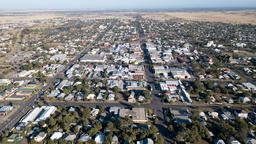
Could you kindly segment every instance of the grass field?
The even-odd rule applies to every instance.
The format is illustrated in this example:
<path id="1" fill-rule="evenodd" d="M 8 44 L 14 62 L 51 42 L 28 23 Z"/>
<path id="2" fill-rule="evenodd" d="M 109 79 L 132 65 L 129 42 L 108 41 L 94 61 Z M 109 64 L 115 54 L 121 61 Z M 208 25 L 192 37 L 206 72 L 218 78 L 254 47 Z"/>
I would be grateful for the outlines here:
<path id="1" fill-rule="evenodd" d="M 149 13 L 144 13 L 143 17 L 148 18 L 160 20 L 165 20 L 177 18 L 180 19 L 195 21 L 217 22 L 229 23 L 236 24 L 251 24 L 256 25 L 256 11 L 228 11 L 218 12 L 210 11 L 207 11 L 203 12 L 169 12 Z"/>

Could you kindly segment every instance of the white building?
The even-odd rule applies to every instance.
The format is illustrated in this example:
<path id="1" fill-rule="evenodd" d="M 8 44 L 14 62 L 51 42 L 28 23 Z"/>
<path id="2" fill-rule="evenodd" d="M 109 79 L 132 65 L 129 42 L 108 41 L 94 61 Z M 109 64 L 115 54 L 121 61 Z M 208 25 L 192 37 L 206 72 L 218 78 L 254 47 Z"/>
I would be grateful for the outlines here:
<path id="1" fill-rule="evenodd" d="M 81 62 L 86 63 L 105 63 L 106 59 L 106 57 L 105 56 L 97 55 L 87 55 L 89 54 L 85 55 L 80 59 Z"/>
<path id="2" fill-rule="evenodd" d="M 55 106 L 42 106 L 41 108 L 37 107 L 33 109 L 35 110 L 33 110 L 20 122 L 23 123 L 25 125 L 29 124 L 29 122 L 34 123 L 41 122 L 39 121 L 46 120 L 49 116 L 50 118 L 50 115 L 54 113 L 57 109 Z"/>

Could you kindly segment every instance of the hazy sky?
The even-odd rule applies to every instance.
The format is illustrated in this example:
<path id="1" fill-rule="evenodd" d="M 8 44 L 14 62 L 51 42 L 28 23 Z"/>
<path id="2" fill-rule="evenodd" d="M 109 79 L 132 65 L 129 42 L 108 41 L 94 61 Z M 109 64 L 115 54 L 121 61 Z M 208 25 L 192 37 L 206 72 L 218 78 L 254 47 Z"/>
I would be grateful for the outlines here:
<path id="1" fill-rule="evenodd" d="M 0 0 L 0 10 L 4 10 L 27 9 L 135 9 L 139 8 L 143 9 L 172 8 L 207 8 L 230 7 L 256 7 L 256 0 Z"/>

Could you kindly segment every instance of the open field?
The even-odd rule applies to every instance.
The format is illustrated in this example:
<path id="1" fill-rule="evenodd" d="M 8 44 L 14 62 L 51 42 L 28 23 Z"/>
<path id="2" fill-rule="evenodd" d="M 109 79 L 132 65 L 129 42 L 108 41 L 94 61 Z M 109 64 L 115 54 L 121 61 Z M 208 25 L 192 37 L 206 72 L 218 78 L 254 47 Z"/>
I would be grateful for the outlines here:
<path id="1" fill-rule="evenodd" d="M 226 11 L 220 12 L 210 11 L 207 11 L 203 12 L 169 12 L 149 13 L 144 13 L 144 18 L 148 18 L 160 20 L 166 20 L 176 18 L 187 20 L 196 21 L 216 22 L 230 23 L 237 24 L 251 24 L 256 25 L 256 11 Z"/>
<path id="2" fill-rule="evenodd" d="M 62 17 L 62 16 L 57 14 L 41 13 L 29 14 L 31 13 L 27 14 L 25 14 L 23 15 L 19 14 L 15 15 L 16 14 L 8 15 L 0 15 L 0 24 L 9 23 L 13 23 L 26 22 L 30 22 L 36 20 L 41 20 L 57 18 Z"/>
<path id="3" fill-rule="evenodd" d="M 109 13 L 111 12 L 103 13 L 94 13 L 88 12 L 74 13 L 62 12 L 64 13 L 59 12 L 53 13 L 55 12 L 49 12 L 35 13 L 29 12 L 27 13 L 16 13 L 12 14 L 6 13 L 0 14 L 0 24 L 13 23 L 19 23 L 24 22 L 22 23 L 31 22 L 37 20 L 45 20 L 58 18 L 77 19 L 77 18 L 82 19 L 129 19 L 133 18 L 129 15 L 132 13 L 118 13 L 120 12 L 114 13 Z"/>
<path id="4" fill-rule="evenodd" d="M 146 12 L 148 13 L 140 12 L 101 12 L 97 13 L 97 12 L 93 13 L 89 12 L 78 12 L 74 13 L 64 12 L 55 12 L 57 13 L 51 12 L 44 12 L 36 13 L 30 12 L 26 13 L 2 14 L 0 12 L 0 24 L 9 23 L 13 23 L 28 22 L 36 20 L 41 20 L 57 18 L 68 18 L 97 19 L 109 19 L 113 18 L 122 19 L 128 19 L 132 18 L 132 15 L 137 14 L 142 14 L 144 18 L 148 18 L 152 19 L 161 20 L 175 19 L 175 18 L 194 21 L 220 22 L 226 23 L 241 24 L 251 24 L 256 25 L 256 11 L 254 10 L 246 10 L 242 11 L 208 11 L 174 12 Z"/>

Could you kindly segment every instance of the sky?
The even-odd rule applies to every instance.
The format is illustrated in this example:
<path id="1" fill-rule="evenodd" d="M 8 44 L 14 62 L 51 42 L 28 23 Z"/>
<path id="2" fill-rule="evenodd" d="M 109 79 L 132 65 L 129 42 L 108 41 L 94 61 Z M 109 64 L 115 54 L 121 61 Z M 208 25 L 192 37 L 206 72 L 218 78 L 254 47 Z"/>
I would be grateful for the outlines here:
<path id="1" fill-rule="evenodd" d="M 117 9 L 166 9 L 189 8 L 231 8 L 252 7 L 256 8 L 256 0 L 0 0 L 0 10 L 31 10 L 46 9 L 53 10 L 51 9 L 60 10 L 85 10 L 87 9 L 96 10 L 100 9 L 104 10 Z"/>

